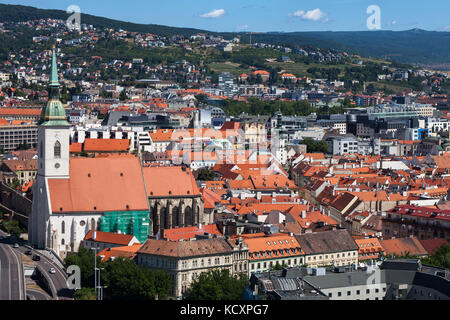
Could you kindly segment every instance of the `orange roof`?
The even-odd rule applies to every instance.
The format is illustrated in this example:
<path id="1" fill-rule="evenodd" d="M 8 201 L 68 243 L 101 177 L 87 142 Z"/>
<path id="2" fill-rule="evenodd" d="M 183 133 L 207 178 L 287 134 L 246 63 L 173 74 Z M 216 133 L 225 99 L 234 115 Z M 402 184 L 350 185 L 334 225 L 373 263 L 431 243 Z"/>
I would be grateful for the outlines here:
<path id="1" fill-rule="evenodd" d="M 244 237 L 244 242 L 248 245 L 249 249 L 249 261 L 272 259 L 280 257 L 287 257 L 299 255 L 303 253 L 300 245 L 294 236 L 287 235 L 283 234 L 275 234 L 277 235 L 248 237 Z"/>
<path id="2" fill-rule="evenodd" d="M 263 70 L 258 70 L 253 72 L 254 75 L 259 75 L 257 74 L 262 75 L 269 75 L 271 74 L 267 71 Z"/>
<path id="3" fill-rule="evenodd" d="M 297 187 L 294 182 L 290 180 L 283 175 L 251 175 L 250 178 L 253 184 L 255 189 L 271 189 L 284 188 L 293 189 L 297 188 Z"/>
<path id="4" fill-rule="evenodd" d="M 87 152 L 124 152 L 128 151 L 131 142 L 127 139 L 85 139 L 84 146 L 84 151 Z"/>
<path id="5" fill-rule="evenodd" d="M 294 206 L 288 211 L 287 212 L 300 224 L 303 229 L 307 229 L 312 223 L 323 222 L 327 224 L 328 225 L 336 225 L 338 224 L 334 219 L 327 215 L 323 214 L 319 211 L 306 212 L 306 217 L 304 220 L 302 217 L 302 211 L 307 211 L 302 208 L 303 207 L 298 206 Z"/>
<path id="6" fill-rule="evenodd" d="M 254 189 L 253 185 L 251 181 L 252 180 L 229 180 L 228 182 L 230 189 L 234 190 L 235 189 Z"/>
<path id="7" fill-rule="evenodd" d="M 114 244 L 118 244 L 122 245 L 127 246 L 130 244 L 134 237 L 133 235 L 129 235 L 116 233 L 107 232 L 95 231 L 96 232 L 96 236 L 95 240 L 93 239 L 94 231 L 90 230 L 86 235 L 83 240 L 87 241 L 87 240 L 91 241 L 107 243 Z"/>
<path id="8" fill-rule="evenodd" d="M 427 255 L 428 253 L 419 240 L 415 237 L 409 237 L 405 238 L 401 238 L 385 240 L 381 240 L 381 244 L 385 251 L 386 255 L 393 255 L 400 256 L 404 255 L 408 253 L 413 256 Z"/>
<path id="9" fill-rule="evenodd" d="M 212 224 L 208 225 L 204 225 L 199 228 L 199 226 L 186 227 L 182 228 L 166 229 L 164 231 L 164 238 L 170 241 L 178 241 L 182 239 L 185 240 L 193 239 L 197 235 L 202 235 L 206 233 L 211 234 L 222 236 L 222 234 L 218 229 L 216 224 Z"/>
<path id="10" fill-rule="evenodd" d="M 153 142 L 170 141 L 172 140 L 172 135 L 174 131 L 173 129 L 159 129 L 155 131 L 157 132 L 150 131 L 150 136 Z"/>
<path id="11" fill-rule="evenodd" d="M 204 203 L 204 208 L 207 209 L 214 209 L 215 207 L 216 202 L 220 203 L 222 200 L 220 195 L 226 193 L 226 190 L 217 191 L 213 191 L 207 188 L 202 188 L 202 199 Z"/>
<path id="12" fill-rule="evenodd" d="M 151 197 L 184 196 L 200 196 L 201 194 L 193 175 L 190 169 L 179 166 L 175 166 L 171 167 L 147 167 L 143 169 L 144 173 L 144 177 L 147 189 L 148 196 Z"/>
<path id="13" fill-rule="evenodd" d="M 82 151 L 83 144 L 81 143 L 71 143 L 69 149 L 70 153 L 81 153 Z"/>
<path id="14" fill-rule="evenodd" d="M 355 241 L 359 247 L 359 253 L 381 252 L 385 251 L 384 250 L 383 246 L 381 244 L 380 240 L 377 238 L 370 238 L 366 239 L 355 239 Z"/>
<path id="15" fill-rule="evenodd" d="M 36 116 L 40 116 L 42 111 L 40 108 L 0 108 L 0 116 L 4 116 L 23 115 Z"/>
<path id="16" fill-rule="evenodd" d="M 96 255 L 102 257 L 102 261 L 105 262 L 110 260 L 113 259 L 121 257 L 127 259 L 131 259 L 131 260 L 135 258 L 137 254 L 137 252 L 142 246 L 142 244 L 138 243 L 139 244 L 134 244 L 130 246 L 117 247 L 109 248 L 102 250 Z"/>
<path id="17" fill-rule="evenodd" d="M 86 158 L 70 158 L 70 179 L 48 179 L 48 185 L 52 212 L 97 212 L 120 211 L 134 210 L 135 211 L 149 211 L 141 169 L 139 158 L 130 156 L 128 157 L 120 157 L 110 156 L 108 157 Z"/>

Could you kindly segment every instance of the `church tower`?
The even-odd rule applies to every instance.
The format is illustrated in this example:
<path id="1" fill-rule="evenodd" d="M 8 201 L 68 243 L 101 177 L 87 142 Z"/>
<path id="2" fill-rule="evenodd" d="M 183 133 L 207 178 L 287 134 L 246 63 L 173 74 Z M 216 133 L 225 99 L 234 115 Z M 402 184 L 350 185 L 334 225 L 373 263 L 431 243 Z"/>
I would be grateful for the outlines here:
<path id="1" fill-rule="evenodd" d="M 29 243 L 34 246 L 41 249 L 53 247 L 52 232 L 52 227 L 50 223 L 50 216 L 52 211 L 51 204 L 49 200 L 48 179 L 69 179 L 69 156 L 70 134 L 70 125 L 67 121 L 65 110 L 60 100 L 58 75 L 55 48 L 53 46 L 51 77 L 48 89 L 49 97 L 47 105 L 42 109 L 41 118 L 38 124 L 38 170 L 35 183 L 33 187 L 33 199 L 32 210 L 29 220 Z"/>
<path id="2" fill-rule="evenodd" d="M 42 110 L 38 131 L 38 176 L 56 179 L 59 178 L 69 178 L 69 156 L 70 134 L 70 125 L 67 121 L 65 110 L 60 100 L 58 75 L 55 50 L 54 48 L 52 59 L 52 72 L 48 90 L 49 94 L 48 104 Z"/>

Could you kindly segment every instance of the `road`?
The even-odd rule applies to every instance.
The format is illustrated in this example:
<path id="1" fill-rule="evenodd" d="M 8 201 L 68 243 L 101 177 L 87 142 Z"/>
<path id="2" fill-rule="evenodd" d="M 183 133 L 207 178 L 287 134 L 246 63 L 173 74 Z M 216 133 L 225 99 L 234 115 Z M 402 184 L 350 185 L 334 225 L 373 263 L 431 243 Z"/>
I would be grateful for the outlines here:
<path id="1" fill-rule="evenodd" d="M 20 256 L 30 249 L 21 245 L 19 248 L 13 248 L 14 241 L 11 240 L 8 235 L 0 230 L 0 243 L 1 247 L 0 252 L 1 269 L 0 292 L 0 300 L 16 300 L 16 297 L 21 300 L 26 298 L 23 290 L 18 290 L 20 285 L 24 286 L 23 281 L 21 261 Z M 32 252 L 32 257 L 36 255 L 40 257 L 40 261 L 36 262 L 40 269 L 47 277 L 50 281 L 50 286 L 57 295 L 57 299 L 64 300 L 73 298 L 73 291 L 67 288 L 67 275 L 65 271 L 60 268 L 58 264 L 54 262 L 43 253 L 33 249 Z M 36 298 L 36 300 L 41 300 L 44 296 L 39 291 L 32 291 L 28 296 Z M 49 271 L 52 267 L 57 272 L 52 275 Z"/>
<path id="2" fill-rule="evenodd" d="M 28 289 L 27 292 L 27 296 L 28 296 L 30 300 L 52 300 L 52 298 L 45 293 L 41 291 L 32 289 Z"/>
<path id="3" fill-rule="evenodd" d="M 4 243 L 0 243 L 0 300 L 25 300 L 25 288 L 22 265 L 20 254 L 19 254 L 12 249 L 10 245 Z"/>

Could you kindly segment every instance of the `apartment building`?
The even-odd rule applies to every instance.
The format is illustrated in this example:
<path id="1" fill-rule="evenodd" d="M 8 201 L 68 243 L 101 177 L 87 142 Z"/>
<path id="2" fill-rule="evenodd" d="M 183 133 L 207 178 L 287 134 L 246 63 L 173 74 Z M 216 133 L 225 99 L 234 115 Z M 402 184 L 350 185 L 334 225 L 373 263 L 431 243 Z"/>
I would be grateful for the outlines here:
<path id="1" fill-rule="evenodd" d="M 224 238 L 210 238 L 206 239 L 197 239 L 189 241 L 173 241 L 152 239 L 148 239 L 137 253 L 137 263 L 142 266 L 157 270 L 162 270 L 170 274 L 174 282 L 173 290 L 172 294 L 180 300 L 188 290 L 193 281 L 202 273 L 217 269 L 221 270 L 228 269 L 233 274 L 234 266 L 234 257 L 240 253 L 245 254 L 246 250 L 245 246 L 233 245 Z M 238 264 L 243 261 L 238 260 Z"/>
<path id="2" fill-rule="evenodd" d="M 399 205 L 386 212 L 382 219 L 382 223 L 383 237 L 388 238 L 396 237 L 395 238 L 414 236 L 421 240 L 426 239 L 441 238 L 450 241 L 450 211 L 425 207 L 420 207 L 409 205 Z"/>
<path id="3" fill-rule="evenodd" d="M 245 243 L 249 249 L 249 274 L 256 272 L 263 272 L 268 271 L 277 265 L 292 267 L 303 265 L 305 261 L 303 253 L 300 245 L 293 234 L 276 234 L 272 235 L 258 234 L 253 234 L 248 237 L 243 238 Z"/>
<path id="4" fill-rule="evenodd" d="M 6 152 L 15 150 L 22 144 L 26 144 L 31 147 L 35 147 L 37 144 L 37 137 L 38 125 L 29 124 L 27 125 L 0 125 L 0 147 Z"/>
<path id="5" fill-rule="evenodd" d="M 347 266 L 358 263 L 358 246 L 347 230 L 336 230 L 332 231 L 328 231 L 296 235 L 295 237 L 303 251 L 306 265 L 311 267 L 330 266 Z"/>

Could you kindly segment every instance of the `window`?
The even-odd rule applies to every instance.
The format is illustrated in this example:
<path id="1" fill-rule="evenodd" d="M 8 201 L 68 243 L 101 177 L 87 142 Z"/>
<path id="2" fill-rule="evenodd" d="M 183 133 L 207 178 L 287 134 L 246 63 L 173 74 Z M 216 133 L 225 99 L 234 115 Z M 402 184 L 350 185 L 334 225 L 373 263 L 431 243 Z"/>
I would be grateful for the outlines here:
<path id="1" fill-rule="evenodd" d="M 332 293 L 330 293 L 327 295 L 331 298 L 332 297 Z"/>
<path id="2" fill-rule="evenodd" d="M 338 292 L 338 296 L 341 297 L 341 292 Z"/>
<path id="3" fill-rule="evenodd" d="M 356 294 L 359 295 L 360 295 L 360 290 L 356 290 Z"/>
<path id="4" fill-rule="evenodd" d="M 61 145 L 59 141 L 56 141 L 54 147 L 54 158 L 58 158 L 57 159 L 61 158 Z"/>
<path id="5" fill-rule="evenodd" d="M 366 292 L 366 294 L 369 294 L 370 293 L 370 289 L 367 289 Z"/>
<path id="6" fill-rule="evenodd" d="M 66 222 L 62 221 L 61 228 L 61 233 L 64 234 L 65 232 L 65 223 Z"/>
<path id="7" fill-rule="evenodd" d="M 347 296 L 350 296 L 351 295 L 351 291 L 347 291 Z"/>

